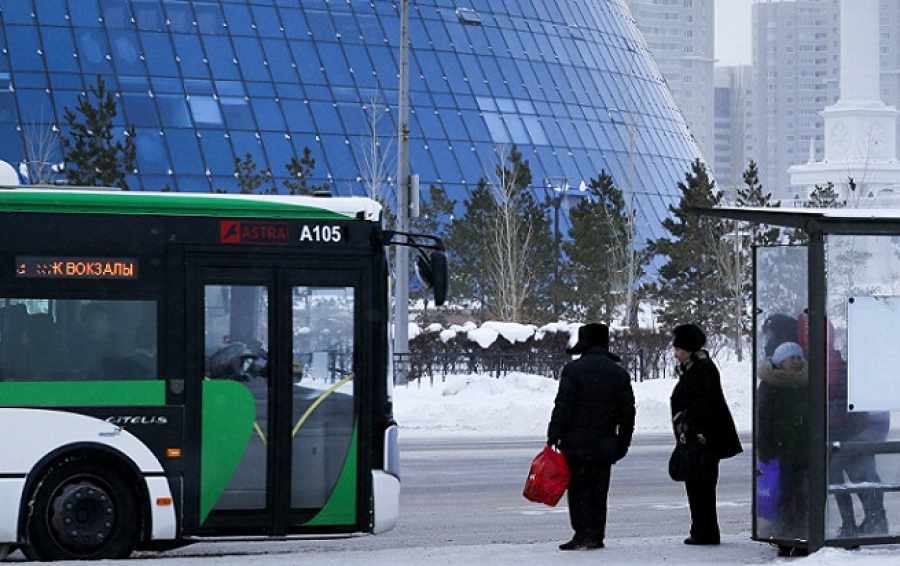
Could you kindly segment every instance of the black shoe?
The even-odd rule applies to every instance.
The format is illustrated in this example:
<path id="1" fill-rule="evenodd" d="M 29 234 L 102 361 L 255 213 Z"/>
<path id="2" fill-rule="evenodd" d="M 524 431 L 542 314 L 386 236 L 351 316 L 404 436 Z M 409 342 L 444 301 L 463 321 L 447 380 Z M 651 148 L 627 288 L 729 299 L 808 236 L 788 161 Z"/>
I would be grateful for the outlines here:
<path id="1" fill-rule="evenodd" d="M 855 524 L 844 524 L 838 529 L 837 534 L 837 538 L 855 538 L 857 535 L 857 528 Z"/>
<path id="2" fill-rule="evenodd" d="M 778 557 L 791 557 L 808 556 L 809 552 L 807 547 L 796 546 L 782 545 L 778 545 Z"/>
<path id="3" fill-rule="evenodd" d="M 720 545 L 720 539 L 700 539 L 692 537 L 687 537 L 683 542 L 687 545 Z"/>
<path id="4" fill-rule="evenodd" d="M 875 513 L 868 514 L 858 527 L 859 534 L 864 535 L 869 535 L 886 534 L 888 531 L 888 526 L 885 513 L 883 510 Z"/>
<path id="5" fill-rule="evenodd" d="M 560 550 L 568 551 L 573 550 L 605 548 L 603 542 L 595 541 L 585 541 L 573 539 L 568 542 L 559 545 Z"/>

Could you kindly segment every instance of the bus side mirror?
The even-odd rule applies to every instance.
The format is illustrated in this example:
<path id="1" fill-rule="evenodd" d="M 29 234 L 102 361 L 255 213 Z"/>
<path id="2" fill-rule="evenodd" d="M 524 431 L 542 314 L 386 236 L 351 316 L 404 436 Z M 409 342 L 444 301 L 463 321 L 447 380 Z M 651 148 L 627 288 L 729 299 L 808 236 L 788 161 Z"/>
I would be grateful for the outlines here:
<path id="1" fill-rule="evenodd" d="M 415 266 L 418 277 L 425 287 L 433 292 L 435 305 L 439 306 L 443 305 L 447 297 L 448 285 L 448 271 L 446 254 L 443 251 L 435 250 L 429 254 L 427 258 L 421 253 L 417 256 Z"/>

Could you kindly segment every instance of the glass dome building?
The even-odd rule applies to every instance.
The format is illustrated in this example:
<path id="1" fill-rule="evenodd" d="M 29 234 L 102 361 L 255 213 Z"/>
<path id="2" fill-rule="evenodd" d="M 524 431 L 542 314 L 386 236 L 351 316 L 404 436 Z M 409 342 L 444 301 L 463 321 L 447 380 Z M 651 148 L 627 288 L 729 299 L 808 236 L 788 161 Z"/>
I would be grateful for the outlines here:
<path id="1" fill-rule="evenodd" d="M 138 166 L 129 179 L 131 190 L 236 191 L 235 159 L 250 154 L 260 169 L 270 168 L 277 186 L 290 175 L 284 166 L 308 146 L 316 163 L 310 184 L 328 183 L 335 194 L 371 194 L 376 185 L 389 196 L 395 176 L 400 0 L 0 0 L 0 158 L 33 172 L 61 160 L 58 138 L 69 130 L 63 114 L 102 76 L 107 88 L 117 94 L 120 124 L 135 126 Z M 562 186 L 576 188 L 605 169 L 625 193 L 634 192 L 641 224 L 653 234 L 677 196 L 677 184 L 700 153 L 623 0 L 409 0 L 410 172 L 419 175 L 422 192 L 432 184 L 441 186 L 458 202 L 516 146 L 529 162 L 538 195 Z"/>

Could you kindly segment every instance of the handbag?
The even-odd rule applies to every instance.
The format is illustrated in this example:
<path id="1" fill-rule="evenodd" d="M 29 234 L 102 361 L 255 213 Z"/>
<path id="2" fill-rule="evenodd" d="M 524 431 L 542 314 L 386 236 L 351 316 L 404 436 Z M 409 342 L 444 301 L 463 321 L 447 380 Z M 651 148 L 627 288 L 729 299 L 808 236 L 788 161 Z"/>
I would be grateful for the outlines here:
<path id="1" fill-rule="evenodd" d="M 713 477 L 717 463 L 715 457 L 705 443 L 705 439 L 702 435 L 681 433 L 670 457 L 669 464 L 669 476 L 675 481 L 693 481 L 709 479 Z"/>
<path id="2" fill-rule="evenodd" d="M 780 504 L 780 462 L 774 459 L 767 462 L 759 462 L 756 475 L 756 513 L 757 517 L 767 520 L 774 520 L 778 517 Z"/>
<path id="3" fill-rule="evenodd" d="M 523 496 L 530 501 L 541 503 L 552 507 L 556 506 L 568 486 L 570 478 L 570 472 L 564 456 L 559 450 L 548 445 L 534 458 L 528 474 L 523 492 Z"/>

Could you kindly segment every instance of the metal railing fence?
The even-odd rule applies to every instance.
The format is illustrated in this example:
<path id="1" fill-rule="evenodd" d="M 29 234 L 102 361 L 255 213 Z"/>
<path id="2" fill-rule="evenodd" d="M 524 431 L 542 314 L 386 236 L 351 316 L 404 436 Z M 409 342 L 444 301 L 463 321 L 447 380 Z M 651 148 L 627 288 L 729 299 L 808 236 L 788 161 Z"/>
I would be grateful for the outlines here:
<path id="1" fill-rule="evenodd" d="M 482 374 L 498 378 L 512 372 L 518 372 L 558 379 L 560 370 L 572 357 L 562 352 L 501 352 L 427 353 L 414 352 L 406 354 L 394 354 L 394 383 L 400 385 L 411 382 L 432 383 L 436 380 L 443 381 L 448 375 L 461 374 Z M 619 354 L 633 381 L 642 381 L 649 378 L 645 370 L 643 351 L 633 351 Z"/>

